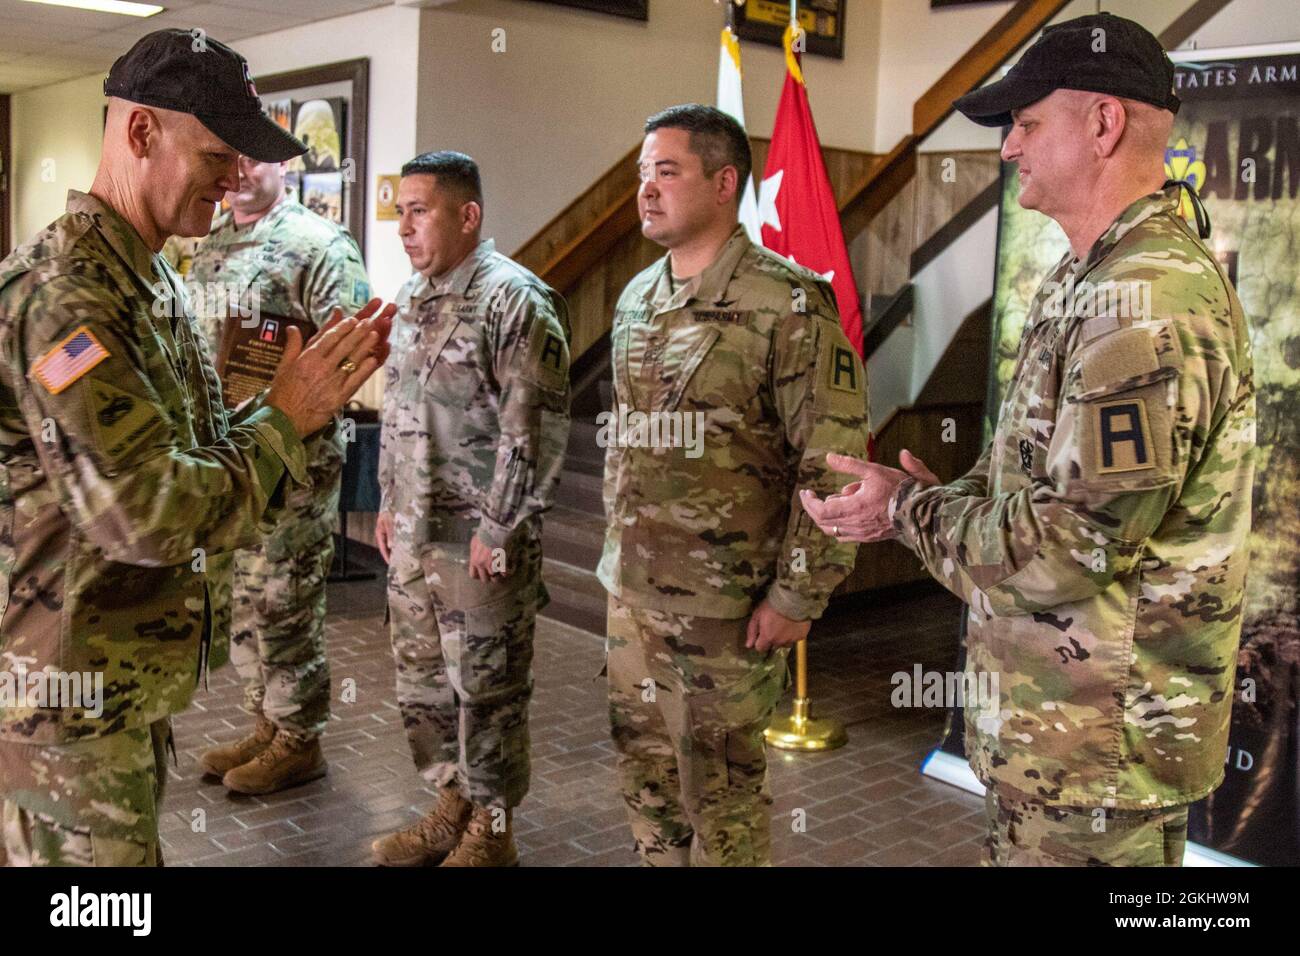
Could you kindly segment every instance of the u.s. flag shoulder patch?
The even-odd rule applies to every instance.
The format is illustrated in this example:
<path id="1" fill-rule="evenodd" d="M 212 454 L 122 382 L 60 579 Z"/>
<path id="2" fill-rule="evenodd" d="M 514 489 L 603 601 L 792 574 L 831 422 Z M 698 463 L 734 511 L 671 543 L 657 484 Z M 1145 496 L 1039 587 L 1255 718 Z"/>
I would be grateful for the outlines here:
<path id="1" fill-rule="evenodd" d="M 32 375 L 52 394 L 60 393 L 108 357 L 110 353 L 106 350 L 87 326 L 80 326 L 34 364 L 32 368 Z"/>

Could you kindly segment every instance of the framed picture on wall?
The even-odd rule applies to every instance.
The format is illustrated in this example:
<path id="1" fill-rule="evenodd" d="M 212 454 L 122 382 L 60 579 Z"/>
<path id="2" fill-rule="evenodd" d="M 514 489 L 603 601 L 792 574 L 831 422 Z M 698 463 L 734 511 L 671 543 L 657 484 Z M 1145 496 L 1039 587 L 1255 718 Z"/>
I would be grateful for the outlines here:
<path id="1" fill-rule="evenodd" d="M 572 7 L 640 20 L 648 20 L 648 0 L 533 0 L 531 1 Z"/>
<path id="2" fill-rule="evenodd" d="M 801 0 L 798 6 L 799 23 L 806 33 L 806 45 L 805 52 L 842 59 L 844 47 L 844 15 L 846 0 Z M 790 5 L 788 0 L 747 0 L 744 4 L 735 8 L 735 22 L 737 35 L 742 39 L 782 47 L 785 30 L 790 20 Z"/>
<path id="3" fill-rule="evenodd" d="M 269 116 L 305 143 L 309 152 L 290 162 L 285 190 L 313 211 L 344 226 L 354 237 L 364 256 L 366 223 L 368 84 L 368 57 L 258 77 L 253 80 Z"/>

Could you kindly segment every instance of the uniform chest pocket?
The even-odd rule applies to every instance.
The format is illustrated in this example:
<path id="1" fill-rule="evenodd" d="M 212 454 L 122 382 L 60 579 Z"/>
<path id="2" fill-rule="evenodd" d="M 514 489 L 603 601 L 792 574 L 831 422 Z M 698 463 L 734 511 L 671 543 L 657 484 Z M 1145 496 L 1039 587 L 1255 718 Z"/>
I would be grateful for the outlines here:
<path id="1" fill-rule="evenodd" d="M 417 347 L 421 360 L 419 378 L 420 388 L 436 399 L 444 401 L 467 402 L 481 383 L 482 373 L 478 356 L 481 337 L 471 325 L 449 316 L 432 325 L 421 329 Z"/>

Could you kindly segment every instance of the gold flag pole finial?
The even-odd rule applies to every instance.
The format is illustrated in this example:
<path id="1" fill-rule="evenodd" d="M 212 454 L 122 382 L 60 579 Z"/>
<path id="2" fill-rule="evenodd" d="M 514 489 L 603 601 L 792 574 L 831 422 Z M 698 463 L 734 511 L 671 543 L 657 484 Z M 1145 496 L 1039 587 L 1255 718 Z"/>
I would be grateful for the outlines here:
<path id="1" fill-rule="evenodd" d="M 772 747 L 783 750 L 811 752 L 832 750 L 843 746 L 847 741 L 847 735 L 841 723 L 831 719 L 813 719 L 811 704 L 807 689 L 807 640 L 796 643 L 796 688 L 790 717 L 775 720 L 765 731 L 765 740 Z"/>

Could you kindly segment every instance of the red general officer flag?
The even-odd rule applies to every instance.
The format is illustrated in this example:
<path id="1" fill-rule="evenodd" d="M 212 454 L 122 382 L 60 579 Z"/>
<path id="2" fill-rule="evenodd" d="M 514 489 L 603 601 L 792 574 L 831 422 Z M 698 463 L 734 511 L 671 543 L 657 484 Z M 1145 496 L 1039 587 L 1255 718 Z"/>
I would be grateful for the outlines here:
<path id="1" fill-rule="evenodd" d="M 793 28 L 787 28 L 784 38 L 787 74 L 777 113 L 760 193 L 759 212 L 764 246 L 826 277 L 833 286 L 844 332 L 860 356 L 863 348 L 863 329 L 859 298 L 842 232 L 837 206 L 823 159 L 805 88 L 799 56 L 793 49 Z"/>

